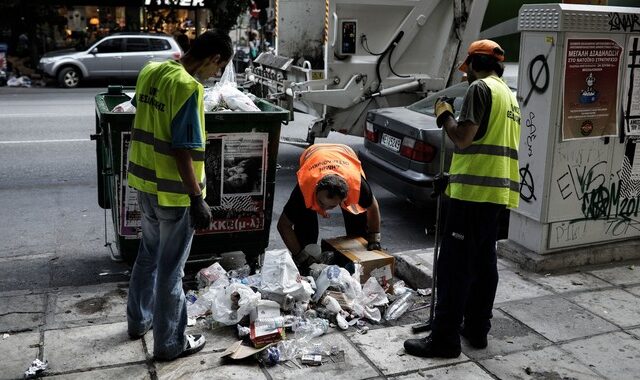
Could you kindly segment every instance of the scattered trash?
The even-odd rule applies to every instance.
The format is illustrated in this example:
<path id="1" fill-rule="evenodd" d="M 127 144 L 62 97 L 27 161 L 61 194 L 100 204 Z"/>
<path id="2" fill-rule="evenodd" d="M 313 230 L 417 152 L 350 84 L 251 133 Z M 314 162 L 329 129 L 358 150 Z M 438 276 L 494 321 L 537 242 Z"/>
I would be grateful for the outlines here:
<path id="1" fill-rule="evenodd" d="M 572 279 L 571 284 L 574 285 L 578 286 L 583 285 L 583 283 L 579 281 L 573 280 Z"/>
<path id="2" fill-rule="evenodd" d="M 227 348 L 221 355 L 221 357 L 229 356 L 232 359 L 243 359 L 258 353 L 272 346 L 268 345 L 260 348 L 256 348 L 248 346 L 242 345 L 243 341 L 241 340 L 234 343 Z"/>
<path id="3" fill-rule="evenodd" d="M 7 86 L 12 87 L 26 87 L 28 88 L 32 86 L 31 79 L 27 76 L 23 76 L 17 77 L 13 76 L 7 80 Z"/>
<path id="4" fill-rule="evenodd" d="M 261 356 L 261 360 L 268 366 L 273 366 L 279 363 L 280 361 L 280 351 L 277 346 L 271 346 L 266 349 L 267 350 L 262 351 Z"/>
<path id="5" fill-rule="evenodd" d="M 389 321 L 397 319 L 401 316 L 408 310 L 412 307 L 415 301 L 415 292 L 411 290 L 407 290 L 407 291 L 395 300 L 389 307 L 386 311 L 384 316 L 385 320 Z"/>
<path id="6" fill-rule="evenodd" d="M 322 355 L 312 355 L 308 354 L 306 355 L 302 355 L 301 360 L 302 364 L 311 365 L 317 366 L 322 364 Z"/>
<path id="7" fill-rule="evenodd" d="M 9 338 L 10 334 L 6 333 L 5 332 L 2 336 L 2 338 L 3 340 Z"/>
<path id="8" fill-rule="evenodd" d="M 30 365 L 28 369 L 25 371 L 24 376 L 25 379 L 30 379 L 34 378 L 38 376 L 47 369 L 48 365 L 48 361 L 45 360 L 44 362 L 38 359 L 35 359 Z"/>
<path id="9" fill-rule="evenodd" d="M 430 296 L 432 293 L 432 289 L 430 288 L 425 288 L 423 289 L 417 289 L 416 291 L 418 295 L 425 296 Z"/>
<path id="10" fill-rule="evenodd" d="M 130 271 L 129 270 L 121 271 L 114 272 L 109 270 L 107 270 L 100 273 L 99 272 L 99 276 L 114 275 L 121 275 L 128 276 L 130 275 Z M 51 260 L 55 260 L 59 258 L 57 257 L 55 257 L 55 258 Z"/>
<path id="11" fill-rule="evenodd" d="M 112 110 L 112 112 L 125 113 L 123 112 L 135 113 L 136 111 L 136 107 L 132 105 L 131 100 L 129 100 L 116 105 Z"/>
<path id="12" fill-rule="evenodd" d="M 633 265 L 629 265 L 627 268 L 630 270 L 634 270 L 635 268 L 635 266 Z"/>

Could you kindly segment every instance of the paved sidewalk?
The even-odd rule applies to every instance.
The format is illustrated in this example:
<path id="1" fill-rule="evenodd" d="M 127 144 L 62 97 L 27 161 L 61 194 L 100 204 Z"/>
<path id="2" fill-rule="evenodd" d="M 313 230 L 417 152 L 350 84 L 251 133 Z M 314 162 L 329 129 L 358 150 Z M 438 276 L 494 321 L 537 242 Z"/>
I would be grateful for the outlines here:
<path id="1" fill-rule="evenodd" d="M 631 379 L 640 377 L 640 267 L 625 263 L 559 275 L 541 275 L 522 272 L 510 262 L 500 260 L 500 279 L 489 346 L 486 350 L 475 350 L 463 344 L 463 355 L 453 360 L 425 359 L 404 355 L 402 341 L 413 336 L 409 325 L 427 317 L 428 309 L 408 313 L 394 324 L 371 325 L 368 334 L 358 334 L 353 327 L 344 332 L 332 329 L 317 341 L 340 346 L 346 353 L 345 363 L 328 362 L 316 367 L 278 365 L 274 367 L 262 367 L 252 358 L 241 361 L 222 361 L 220 353 L 237 339 L 235 326 L 205 331 L 207 345 L 201 353 L 169 363 L 157 363 L 152 360 L 152 333 L 141 340 L 130 341 L 126 332 L 125 308 L 127 284 L 123 283 L 75 288 L 58 288 L 40 292 L 21 291 L 0 293 L 0 379 L 20 378 L 35 357 L 49 361 L 46 378 L 57 379 L 312 379 L 403 379 L 426 378 L 451 379 Z M 415 282 L 420 276 L 430 276 L 431 249 L 397 253 L 399 265 Z"/>

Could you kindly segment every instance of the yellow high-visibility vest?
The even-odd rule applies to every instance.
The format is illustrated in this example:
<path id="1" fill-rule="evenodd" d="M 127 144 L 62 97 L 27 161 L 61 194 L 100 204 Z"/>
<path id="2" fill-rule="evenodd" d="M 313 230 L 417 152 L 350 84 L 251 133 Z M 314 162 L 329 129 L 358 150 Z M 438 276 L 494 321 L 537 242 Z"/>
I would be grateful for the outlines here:
<path id="1" fill-rule="evenodd" d="M 140 191 L 157 195 L 159 206 L 178 207 L 186 207 L 190 205 L 189 194 L 181 179 L 171 148 L 171 122 L 188 99 L 197 91 L 202 147 L 191 150 L 195 175 L 204 194 L 205 188 L 205 178 L 204 163 L 206 134 L 204 118 L 203 93 L 203 86 L 188 73 L 179 62 L 172 61 L 148 63 L 139 74 L 136 86 L 136 112 L 130 145 L 128 169 L 128 185 Z"/>
<path id="2" fill-rule="evenodd" d="M 486 202 L 505 205 L 509 208 L 517 208 L 519 201 L 519 178 L 518 151 L 520 136 L 520 109 L 516 98 L 512 91 L 499 77 L 494 75 L 481 79 L 490 88 L 492 101 L 487 130 L 484 136 L 464 149 L 456 149 L 453 155 L 450 171 L 450 178 L 447 194 L 452 198 L 475 202 Z"/>

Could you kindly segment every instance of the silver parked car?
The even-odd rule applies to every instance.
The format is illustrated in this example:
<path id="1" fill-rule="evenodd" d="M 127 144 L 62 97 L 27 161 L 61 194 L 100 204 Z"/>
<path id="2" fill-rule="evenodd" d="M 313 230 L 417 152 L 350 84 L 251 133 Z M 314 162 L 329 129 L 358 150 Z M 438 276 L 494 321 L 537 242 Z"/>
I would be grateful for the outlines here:
<path id="1" fill-rule="evenodd" d="M 441 136 L 442 130 L 437 127 L 434 112 L 434 106 L 437 99 L 443 96 L 454 98 L 455 115 L 457 118 L 463 102 L 463 98 L 469 86 L 466 81 L 446 88 L 406 107 L 383 108 L 369 111 L 366 120 L 364 146 L 359 155 L 367 177 L 399 197 L 421 206 L 427 205 L 432 202 L 433 182 L 434 177 L 439 171 L 440 166 Z M 517 78 L 517 66 L 507 66 L 503 78 L 515 93 Z M 445 171 L 448 171 L 454 147 L 453 142 L 446 136 L 445 141 Z"/>
<path id="2" fill-rule="evenodd" d="M 38 70 L 49 76 L 57 79 L 60 86 L 68 88 L 77 87 L 82 79 L 89 78 L 114 78 L 123 79 L 136 77 L 143 66 L 149 61 L 161 61 L 171 59 L 179 59 L 183 52 L 172 36 L 158 34 L 119 33 L 105 37 L 92 45 L 86 50 L 78 51 L 73 49 L 49 52 L 42 57 L 38 65 Z"/>

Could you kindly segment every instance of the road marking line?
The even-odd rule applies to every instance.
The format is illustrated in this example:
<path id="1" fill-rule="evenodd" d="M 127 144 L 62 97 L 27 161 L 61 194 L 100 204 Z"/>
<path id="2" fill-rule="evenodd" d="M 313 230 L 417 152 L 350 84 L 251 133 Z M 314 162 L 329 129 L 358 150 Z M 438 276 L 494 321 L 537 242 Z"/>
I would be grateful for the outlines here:
<path id="1" fill-rule="evenodd" d="M 70 142 L 92 141 L 89 139 L 58 139 L 56 140 L 33 140 L 11 141 L 0 141 L 0 144 L 18 144 L 39 143 L 49 143 Z"/>
<path id="2" fill-rule="evenodd" d="M 13 113 L 15 114 L 2 114 L 1 113 L 0 118 L 19 117 L 31 117 L 35 118 L 42 117 L 67 117 L 70 115 L 65 115 L 58 113 L 53 113 L 31 114 L 17 114 Z M 78 116 L 85 117 L 95 116 L 95 114 L 83 114 L 79 113 L 81 114 L 74 114 L 74 116 Z"/>

